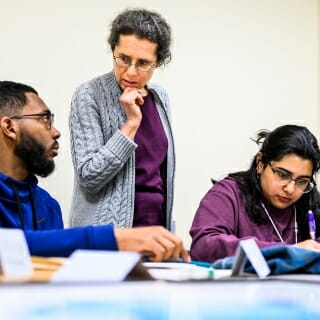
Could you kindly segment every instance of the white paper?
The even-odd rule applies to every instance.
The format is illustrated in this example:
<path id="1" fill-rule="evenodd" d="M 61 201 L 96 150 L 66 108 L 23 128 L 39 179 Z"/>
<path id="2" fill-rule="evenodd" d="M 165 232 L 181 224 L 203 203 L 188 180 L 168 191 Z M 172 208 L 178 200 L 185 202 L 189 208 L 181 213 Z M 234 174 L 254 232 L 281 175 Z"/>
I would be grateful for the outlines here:
<path id="1" fill-rule="evenodd" d="M 221 278 L 221 270 L 216 270 L 212 268 L 203 267 L 190 263 L 166 262 L 146 262 L 142 264 L 148 269 L 148 271 L 152 277 L 158 280 L 178 281 L 193 280 L 207 280 Z M 223 276 L 230 276 L 231 270 L 224 271 Z"/>
<path id="2" fill-rule="evenodd" d="M 244 240 L 241 240 L 237 249 L 232 275 L 235 276 L 241 275 L 244 266 L 247 258 L 248 259 L 259 277 L 264 278 L 268 276 L 271 272 L 269 267 L 261 252 L 254 239 L 248 239 Z"/>
<path id="3" fill-rule="evenodd" d="M 0 264 L 1 270 L 4 275 L 8 277 L 17 276 L 26 276 L 31 274 L 33 270 L 29 250 L 25 238 L 23 231 L 19 229 L 4 229 L 0 228 Z"/>
<path id="4" fill-rule="evenodd" d="M 114 282 L 123 281 L 138 262 L 140 258 L 140 254 L 133 252 L 105 251 L 93 250 L 76 250 L 65 263 L 53 276 L 51 282 L 95 282 L 106 281 Z"/>

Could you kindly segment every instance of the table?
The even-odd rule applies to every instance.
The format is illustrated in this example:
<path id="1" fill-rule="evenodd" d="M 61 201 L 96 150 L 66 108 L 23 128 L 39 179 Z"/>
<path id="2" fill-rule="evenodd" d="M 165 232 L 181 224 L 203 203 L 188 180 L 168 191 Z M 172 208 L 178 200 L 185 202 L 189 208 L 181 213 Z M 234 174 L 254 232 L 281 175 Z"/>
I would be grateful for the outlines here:
<path id="1" fill-rule="evenodd" d="M 104 319 L 127 320 L 149 319 L 153 320 L 216 319 L 256 319 L 320 319 L 320 283 L 283 280 L 229 280 L 223 281 L 213 280 L 208 281 L 173 283 L 158 281 L 133 281 L 117 283 L 112 283 L 68 285 L 59 284 L 0 284 L 0 310 L 2 320 L 37 320 L 84 319 L 88 320 Z"/>

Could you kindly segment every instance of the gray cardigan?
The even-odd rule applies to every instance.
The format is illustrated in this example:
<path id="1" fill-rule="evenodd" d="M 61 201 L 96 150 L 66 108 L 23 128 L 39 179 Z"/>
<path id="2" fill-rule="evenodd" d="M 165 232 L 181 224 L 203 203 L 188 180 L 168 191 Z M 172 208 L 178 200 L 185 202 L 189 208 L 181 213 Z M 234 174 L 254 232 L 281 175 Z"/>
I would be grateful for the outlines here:
<path id="1" fill-rule="evenodd" d="M 71 208 L 70 222 L 71 226 L 110 224 L 120 227 L 132 227 L 134 210 L 135 176 L 135 151 L 137 144 L 122 134 L 120 130 L 126 119 L 124 111 L 119 101 L 121 90 L 116 81 L 113 71 L 86 82 L 76 89 L 72 99 L 69 121 L 70 130 L 72 158 L 75 172 L 73 196 Z M 165 131 L 168 139 L 168 149 L 165 179 L 166 218 L 168 230 L 174 230 L 174 224 L 172 216 L 174 175 L 175 167 L 175 159 L 173 139 L 169 116 L 169 101 L 167 93 L 162 87 L 149 83 L 148 90 L 152 92 Z"/>

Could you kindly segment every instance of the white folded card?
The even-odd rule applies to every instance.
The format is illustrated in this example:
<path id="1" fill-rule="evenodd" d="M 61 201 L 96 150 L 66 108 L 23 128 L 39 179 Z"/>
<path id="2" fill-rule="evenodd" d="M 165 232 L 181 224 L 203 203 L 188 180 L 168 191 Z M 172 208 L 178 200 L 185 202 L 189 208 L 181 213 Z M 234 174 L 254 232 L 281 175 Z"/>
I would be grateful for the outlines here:
<path id="1" fill-rule="evenodd" d="M 93 250 L 76 250 L 56 273 L 52 277 L 51 282 L 99 282 L 103 281 L 114 282 L 123 281 L 139 261 L 141 257 L 140 254 L 133 252 L 105 251 Z"/>
<path id="2" fill-rule="evenodd" d="M 257 274 L 259 278 L 264 278 L 269 275 L 271 271 L 258 246 L 254 239 L 248 239 L 244 240 L 240 240 L 236 253 L 231 276 L 240 276 L 243 272 L 246 261 L 249 260 L 253 268 Z"/>
<path id="3" fill-rule="evenodd" d="M 9 277 L 22 276 L 26 276 L 30 275 L 33 271 L 30 254 L 25 238 L 23 231 L 19 229 L 6 229 L 0 228 L 0 265 L 1 271 L 4 276 Z"/>

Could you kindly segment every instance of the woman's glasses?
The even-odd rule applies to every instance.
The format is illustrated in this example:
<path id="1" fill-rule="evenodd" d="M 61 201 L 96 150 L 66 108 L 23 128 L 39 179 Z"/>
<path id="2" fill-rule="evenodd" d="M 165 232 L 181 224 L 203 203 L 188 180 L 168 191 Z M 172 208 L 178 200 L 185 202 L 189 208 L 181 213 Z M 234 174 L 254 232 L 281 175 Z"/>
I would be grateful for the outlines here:
<path id="1" fill-rule="evenodd" d="M 292 178 L 291 174 L 283 169 L 274 167 L 269 163 L 268 163 L 273 173 L 275 178 L 280 185 L 285 186 L 292 182 L 294 182 L 296 188 L 299 192 L 306 193 L 310 192 L 313 188 L 314 187 L 314 183 L 309 180 L 311 179 L 301 177 L 300 179 L 299 177 L 295 179 Z"/>
<path id="2" fill-rule="evenodd" d="M 138 70 L 143 72 L 147 72 L 156 67 L 156 64 L 145 60 L 139 60 L 135 63 L 132 63 L 131 58 L 124 55 L 119 55 L 121 56 L 113 56 L 113 58 L 116 64 L 120 67 L 128 68 L 129 67 L 132 65 Z"/>

